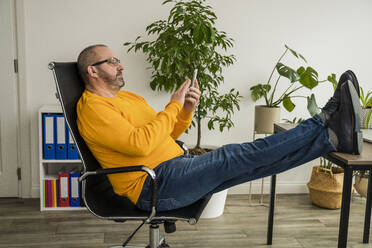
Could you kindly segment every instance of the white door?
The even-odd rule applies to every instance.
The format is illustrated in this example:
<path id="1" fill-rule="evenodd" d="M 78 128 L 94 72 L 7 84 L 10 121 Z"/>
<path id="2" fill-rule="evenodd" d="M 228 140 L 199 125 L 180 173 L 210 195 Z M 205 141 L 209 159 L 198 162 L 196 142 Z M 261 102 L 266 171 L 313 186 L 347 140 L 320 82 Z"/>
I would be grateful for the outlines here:
<path id="1" fill-rule="evenodd" d="M 16 53 L 15 44 L 16 44 L 14 22 L 15 24 L 15 8 L 13 0 L 0 0 L 0 84 L 0 197 L 13 197 L 18 196 L 18 178 L 17 176 L 18 158 L 17 133 L 18 124 L 17 97 L 17 76 L 14 70 L 14 61 Z"/>

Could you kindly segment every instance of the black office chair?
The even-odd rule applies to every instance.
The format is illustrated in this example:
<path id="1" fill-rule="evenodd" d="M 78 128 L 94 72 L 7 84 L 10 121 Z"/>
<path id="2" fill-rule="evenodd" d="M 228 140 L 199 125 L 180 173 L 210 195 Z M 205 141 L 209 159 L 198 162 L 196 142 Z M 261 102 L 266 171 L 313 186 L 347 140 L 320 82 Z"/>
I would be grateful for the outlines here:
<path id="1" fill-rule="evenodd" d="M 80 179 L 82 182 L 82 195 L 86 208 L 94 215 L 103 219 L 108 219 L 119 222 L 123 222 L 128 220 L 143 221 L 141 225 L 136 229 L 123 245 L 114 247 L 134 247 L 126 245 L 140 227 L 144 224 L 150 224 L 150 231 L 149 244 L 147 248 L 169 247 L 165 242 L 164 238 L 160 238 L 159 225 L 164 224 L 165 232 L 170 233 L 175 231 L 175 222 L 178 220 L 186 221 L 190 224 L 196 224 L 210 197 L 206 197 L 191 205 L 183 208 L 164 212 L 156 212 L 157 191 L 156 190 L 156 176 L 154 171 L 144 166 L 139 166 L 123 167 L 111 169 L 102 169 L 98 162 L 91 153 L 85 142 L 79 133 L 76 122 L 77 118 L 76 105 L 84 90 L 84 85 L 78 73 L 76 62 L 66 62 L 62 63 L 52 62 L 49 65 L 49 69 L 53 71 L 57 91 L 56 95 L 60 102 L 65 116 L 68 127 L 75 142 L 83 164 L 83 173 Z M 125 197 L 116 195 L 106 175 L 114 173 L 129 173 L 134 171 L 142 171 L 151 177 L 153 190 L 152 212 L 143 211 L 139 209 Z"/>

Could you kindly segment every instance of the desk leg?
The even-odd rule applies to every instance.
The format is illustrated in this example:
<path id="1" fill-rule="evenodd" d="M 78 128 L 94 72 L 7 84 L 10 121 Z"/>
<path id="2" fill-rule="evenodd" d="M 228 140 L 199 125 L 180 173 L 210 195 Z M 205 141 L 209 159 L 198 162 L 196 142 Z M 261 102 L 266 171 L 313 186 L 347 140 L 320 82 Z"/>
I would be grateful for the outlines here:
<path id="1" fill-rule="evenodd" d="M 342 195 L 342 203 L 340 219 L 339 233 L 338 242 L 338 248 L 346 248 L 347 246 L 348 227 L 349 221 L 350 203 L 351 197 L 352 175 L 352 169 L 349 167 L 345 167 L 344 170 L 343 192 Z"/>
<path id="2" fill-rule="evenodd" d="M 369 243 L 369 238 L 370 230 L 369 232 L 370 226 L 371 213 L 372 199 L 372 194 L 371 196 L 372 190 L 372 178 L 371 180 L 372 175 L 371 173 L 372 171 L 369 171 L 367 198 L 365 214 L 364 230 L 363 239 L 363 243 Z"/>
<path id="3" fill-rule="evenodd" d="M 274 210 L 275 205 L 275 201 L 276 179 L 276 175 L 273 175 L 271 178 L 271 187 L 270 200 L 270 204 L 268 220 L 268 224 L 267 241 L 267 245 L 272 245 L 273 226 Z"/>

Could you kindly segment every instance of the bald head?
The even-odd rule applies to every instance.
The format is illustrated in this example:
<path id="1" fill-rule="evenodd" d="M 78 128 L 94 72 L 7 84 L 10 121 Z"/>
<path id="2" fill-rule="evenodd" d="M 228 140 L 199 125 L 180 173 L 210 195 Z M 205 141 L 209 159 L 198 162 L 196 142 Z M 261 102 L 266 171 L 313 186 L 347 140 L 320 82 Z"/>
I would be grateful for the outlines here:
<path id="1" fill-rule="evenodd" d="M 96 44 L 98 45 L 93 45 L 86 48 L 79 54 L 77 62 L 78 69 L 79 73 L 85 84 L 87 84 L 89 81 L 87 69 L 90 65 L 96 62 L 100 59 L 100 55 L 96 51 L 100 48 L 107 48 L 107 46 L 103 44 Z"/>

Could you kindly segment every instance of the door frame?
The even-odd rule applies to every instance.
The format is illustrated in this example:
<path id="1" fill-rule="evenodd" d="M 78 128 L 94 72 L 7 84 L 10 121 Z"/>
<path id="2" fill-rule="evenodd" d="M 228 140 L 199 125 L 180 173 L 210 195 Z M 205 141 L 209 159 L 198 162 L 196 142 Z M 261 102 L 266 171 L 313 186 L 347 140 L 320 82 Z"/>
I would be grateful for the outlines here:
<path id="1" fill-rule="evenodd" d="M 30 124 L 31 116 L 28 101 L 27 90 L 28 86 L 26 74 L 26 65 L 25 60 L 26 56 L 25 39 L 25 15 L 24 0 L 14 0 L 14 14 L 15 18 L 13 18 L 16 37 L 16 45 L 15 43 L 16 56 L 18 60 L 17 92 L 18 112 L 18 164 L 18 168 L 21 168 L 22 175 L 19 181 L 19 192 L 18 197 L 24 198 L 39 197 L 39 192 L 32 189 L 31 149 L 31 128 Z"/>

